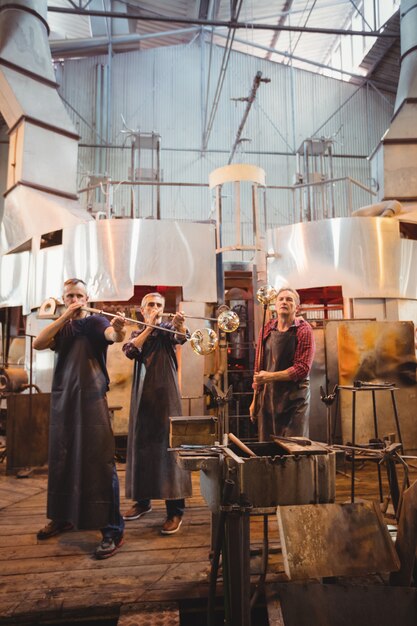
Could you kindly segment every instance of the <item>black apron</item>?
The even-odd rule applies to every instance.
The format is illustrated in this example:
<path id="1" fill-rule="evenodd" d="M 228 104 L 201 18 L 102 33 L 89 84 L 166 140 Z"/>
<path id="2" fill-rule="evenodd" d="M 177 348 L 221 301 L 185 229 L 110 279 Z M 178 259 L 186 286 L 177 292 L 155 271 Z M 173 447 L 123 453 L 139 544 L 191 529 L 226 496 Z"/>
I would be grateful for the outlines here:
<path id="1" fill-rule="evenodd" d="M 276 382 L 265 384 L 259 392 L 258 431 L 259 441 L 270 441 L 270 435 L 287 436 L 300 436 L 309 437 L 309 407 L 310 391 L 309 378 L 298 382 L 290 381 Z M 275 330 L 271 331 L 264 344 L 264 365 L 260 368 L 270 372 L 285 370 L 293 365 L 297 345 L 296 326 L 292 326 L 288 331 L 282 332 Z"/>
<path id="2" fill-rule="evenodd" d="M 192 495 L 191 477 L 189 472 L 180 468 L 176 461 L 176 452 L 168 452 L 170 426 L 168 417 L 183 415 L 177 376 L 177 363 L 171 334 L 163 331 L 154 330 L 144 344 L 140 356 L 135 362 L 130 411 L 126 473 L 126 496 L 136 501 L 144 499 L 181 499 Z"/>
<path id="3" fill-rule="evenodd" d="M 115 506 L 113 495 L 112 482 L 114 459 L 114 441 L 106 398 L 107 382 L 105 375 L 95 356 L 93 348 L 86 335 L 62 338 L 52 386 L 49 440 L 49 461 L 47 517 L 57 521 L 71 521 L 77 529 L 98 529 L 104 527 L 111 521 Z"/>

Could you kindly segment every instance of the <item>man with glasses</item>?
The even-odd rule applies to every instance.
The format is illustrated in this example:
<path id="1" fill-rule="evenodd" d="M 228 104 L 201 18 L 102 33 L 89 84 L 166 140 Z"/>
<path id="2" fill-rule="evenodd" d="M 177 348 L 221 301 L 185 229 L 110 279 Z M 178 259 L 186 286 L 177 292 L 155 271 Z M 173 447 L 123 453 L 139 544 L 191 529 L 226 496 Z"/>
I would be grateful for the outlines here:
<path id="1" fill-rule="evenodd" d="M 142 298 L 141 309 L 145 324 L 151 324 L 133 332 L 128 343 L 122 347 L 127 357 L 135 361 L 130 410 L 126 474 L 126 497 L 134 499 L 134 506 L 123 515 L 126 521 L 136 520 L 152 510 L 151 499 L 165 499 L 167 517 L 161 529 L 162 534 L 169 535 L 177 532 L 181 526 L 185 505 L 184 498 L 192 495 L 191 480 L 190 473 L 180 468 L 176 462 L 175 453 L 167 450 L 169 446 L 169 417 L 182 415 L 181 401 L 177 375 L 177 363 L 175 347 L 184 343 L 188 332 L 184 324 L 184 315 L 178 311 L 171 322 L 162 322 L 162 315 L 165 303 L 163 296 L 158 293 L 149 293 Z M 166 332 L 164 328 L 181 333 Z"/>
<path id="2" fill-rule="evenodd" d="M 103 539 L 93 555 L 100 560 L 113 555 L 123 542 L 124 523 L 119 510 L 119 483 L 114 461 L 114 442 L 106 396 L 110 384 L 106 366 L 107 349 L 109 344 L 123 341 L 125 334 L 123 316 L 114 317 L 110 323 L 103 315 L 90 315 L 84 309 L 88 302 L 86 283 L 78 278 L 72 278 L 64 282 L 63 299 L 65 309 L 59 317 L 42 330 L 34 340 L 33 346 L 36 350 L 53 349 L 57 355 L 52 382 L 49 441 L 47 516 L 51 521 L 36 534 L 40 541 L 74 528 L 81 529 L 101 529 Z"/>

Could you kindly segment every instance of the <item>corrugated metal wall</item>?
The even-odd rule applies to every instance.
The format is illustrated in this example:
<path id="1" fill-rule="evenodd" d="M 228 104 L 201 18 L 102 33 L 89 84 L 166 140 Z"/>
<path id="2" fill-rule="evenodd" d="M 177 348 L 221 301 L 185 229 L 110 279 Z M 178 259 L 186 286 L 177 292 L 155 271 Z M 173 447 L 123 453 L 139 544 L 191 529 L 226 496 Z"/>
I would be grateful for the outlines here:
<path id="1" fill-rule="evenodd" d="M 96 57 L 67 61 L 56 69 L 60 92 L 82 138 L 79 154 L 79 172 L 80 188 L 84 187 L 87 174 L 106 173 L 114 180 L 127 180 L 131 160 L 130 141 L 122 132 L 124 118 L 127 127 L 140 132 L 156 132 L 161 135 L 161 165 L 164 182 L 207 183 L 210 171 L 226 164 L 245 110 L 246 102 L 232 100 L 248 96 L 256 72 L 260 70 L 271 83 L 261 85 L 242 134 L 242 149 L 236 152 L 234 162 L 252 163 L 265 169 L 267 185 L 292 185 L 297 168 L 295 153 L 305 139 L 311 137 L 332 137 L 334 141 L 333 176 L 348 176 L 370 186 L 370 169 L 366 157 L 373 151 L 389 124 L 393 108 L 393 97 L 386 96 L 367 86 L 361 88 L 329 78 L 238 53 L 231 54 L 221 97 L 206 152 L 201 152 L 207 77 L 210 50 L 197 41 L 188 45 L 119 54 L 112 57 Z M 164 187 L 161 192 L 161 218 L 205 220 L 215 217 L 212 194 L 207 188 L 189 187 Z M 155 217 L 155 190 L 142 188 L 133 194 L 128 185 L 114 188 L 113 205 L 116 215 L 129 215 L 134 202 L 137 217 Z M 98 64 L 108 65 L 110 98 L 103 92 L 101 100 L 109 114 L 109 123 L 102 117 L 111 147 L 103 149 L 102 171 L 98 172 L 94 145 L 100 142 L 96 130 L 96 68 Z M 295 208 L 293 194 L 286 190 L 266 190 L 266 226 L 290 223 L 299 220 L 299 209 Z M 209 114 L 221 65 L 223 49 L 214 47 L 212 57 Z M 346 191 L 335 186 L 336 215 L 346 215 L 349 209 Z M 370 203 L 372 198 L 365 192 L 354 190 L 351 194 L 353 208 Z M 251 239 L 252 212 L 250 206 L 243 211 L 244 237 Z M 232 197 L 224 187 L 224 220 L 232 217 Z M 225 228 L 223 245 L 228 245 L 234 229 Z"/>

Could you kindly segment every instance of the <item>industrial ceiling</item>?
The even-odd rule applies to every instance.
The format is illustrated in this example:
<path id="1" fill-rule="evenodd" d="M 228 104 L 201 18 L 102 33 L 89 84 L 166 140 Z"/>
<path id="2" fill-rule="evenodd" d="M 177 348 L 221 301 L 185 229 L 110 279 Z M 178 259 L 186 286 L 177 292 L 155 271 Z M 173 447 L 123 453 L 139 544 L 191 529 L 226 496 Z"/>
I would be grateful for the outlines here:
<path id="1" fill-rule="evenodd" d="M 81 0 L 48 0 L 48 19 L 52 54 L 55 59 L 165 46 L 188 43 L 199 37 L 212 44 L 311 71 L 324 73 L 360 84 L 368 80 L 378 88 L 395 93 L 398 80 L 400 60 L 399 11 L 393 12 L 397 3 L 391 1 L 392 9 L 385 24 L 378 29 L 369 17 L 365 0 L 227 0 Z M 362 47 L 370 48 L 357 71 L 344 70 L 343 75 L 335 64 L 335 54 L 341 41 L 347 38 L 355 45 L 360 40 Z"/>

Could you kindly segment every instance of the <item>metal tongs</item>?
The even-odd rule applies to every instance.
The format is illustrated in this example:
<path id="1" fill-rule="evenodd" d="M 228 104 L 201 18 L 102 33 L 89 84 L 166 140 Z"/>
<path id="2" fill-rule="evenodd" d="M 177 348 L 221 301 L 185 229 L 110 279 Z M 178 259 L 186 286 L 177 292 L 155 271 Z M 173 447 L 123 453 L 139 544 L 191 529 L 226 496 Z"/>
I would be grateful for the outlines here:
<path id="1" fill-rule="evenodd" d="M 354 380 L 352 385 L 356 388 L 362 388 L 366 387 L 373 388 L 385 388 L 389 389 L 395 387 L 395 383 L 385 382 L 377 383 L 379 382 L 371 382 L 358 380 Z"/>

